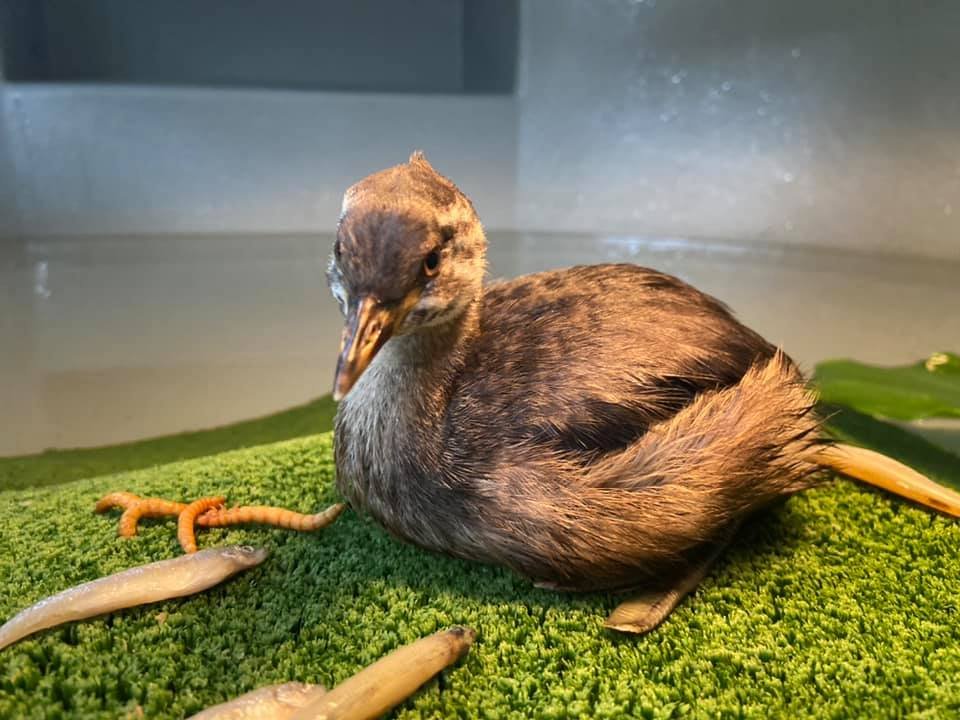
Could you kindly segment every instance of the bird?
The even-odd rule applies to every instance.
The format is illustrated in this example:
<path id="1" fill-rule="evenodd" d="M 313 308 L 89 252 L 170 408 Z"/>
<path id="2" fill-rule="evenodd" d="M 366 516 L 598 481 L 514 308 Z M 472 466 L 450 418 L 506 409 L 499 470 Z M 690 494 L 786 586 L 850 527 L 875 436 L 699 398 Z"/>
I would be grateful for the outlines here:
<path id="1" fill-rule="evenodd" d="M 671 275 L 631 264 L 585 265 L 486 282 L 486 235 L 471 200 L 418 151 L 405 163 L 371 174 L 347 189 L 327 270 L 327 283 L 345 318 L 334 379 L 336 484 L 343 498 L 399 538 L 430 551 L 509 568 L 547 590 L 621 592 L 628 596 L 605 621 L 608 628 L 642 634 L 658 626 L 701 581 L 746 518 L 781 499 L 825 481 L 827 468 L 876 484 L 950 514 L 960 515 L 960 496 L 886 457 L 829 441 L 806 377 L 787 354 L 738 321 L 725 304 Z"/>

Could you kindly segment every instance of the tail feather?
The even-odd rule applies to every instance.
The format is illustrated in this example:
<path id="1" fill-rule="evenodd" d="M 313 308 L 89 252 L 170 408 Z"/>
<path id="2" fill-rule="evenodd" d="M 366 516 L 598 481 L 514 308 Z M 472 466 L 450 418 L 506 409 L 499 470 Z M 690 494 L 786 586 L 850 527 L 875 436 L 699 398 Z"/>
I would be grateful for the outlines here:
<path id="1" fill-rule="evenodd" d="M 498 474 L 482 545 L 484 559 L 505 564 L 546 585 L 576 590 L 621 588 L 661 580 L 689 568 L 706 546 L 727 543 L 731 531 L 746 517 L 777 500 L 825 481 L 824 468 L 830 468 L 960 517 L 960 495 L 879 454 L 834 443 L 820 434 L 821 420 L 815 411 L 816 397 L 787 358 L 779 353 L 750 369 L 736 385 L 703 394 L 671 418 L 650 428 L 640 439 L 619 453 L 607 455 L 587 466 L 557 457 L 505 465 Z"/>
<path id="2" fill-rule="evenodd" d="M 900 462 L 871 450 L 842 444 L 820 447 L 812 456 L 814 462 L 861 481 L 955 517 L 960 517 L 960 494 L 931 480 Z"/>
<path id="3" fill-rule="evenodd" d="M 537 579 L 577 589 L 621 587 L 658 577 L 687 564 L 691 555 L 706 543 L 725 542 L 731 528 L 748 515 L 780 498 L 816 484 L 819 466 L 807 458 L 820 442 L 818 419 L 812 410 L 816 399 L 804 385 L 802 377 L 784 356 L 778 353 L 767 362 L 754 366 L 736 385 L 702 395 L 670 419 L 651 428 L 642 438 L 622 452 L 604 457 L 590 466 L 550 464 L 504 469 L 512 508 L 511 525 L 522 527 L 523 544 L 515 541 L 519 534 L 498 534 L 497 540 L 506 544 L 498 559 Z M 561 482 L 544 482 L 544 476 L 564 476 Z M 532 501 L 518 504 L 515 498 L 529 494 Z"/>

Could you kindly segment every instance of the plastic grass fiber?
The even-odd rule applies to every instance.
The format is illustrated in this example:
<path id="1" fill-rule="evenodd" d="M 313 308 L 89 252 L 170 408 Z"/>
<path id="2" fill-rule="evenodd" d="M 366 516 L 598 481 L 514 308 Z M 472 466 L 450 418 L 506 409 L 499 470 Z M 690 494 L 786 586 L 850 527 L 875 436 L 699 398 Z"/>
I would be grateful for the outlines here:
<path id="1" fill-rule="evenodd" d="M 44 632 L 0 652 L 0 718 L 179 718 L 264 684 L 295 680 L 331 686 L 401 644 L 456 623 L 476 627 L 480 636 L 467 658 L 395 711 L 400 718 L 619 717 L 956 717 L 960 712 L 960 524 L 844 481 L 793 498 L 756 521 L 701 588 L 657 632 L 642 638 L 613 636 L 600 626 L 617 599 L 608 595 L 575 596 L 536 590 L 508 571 L 431 555 L 392 539 L 376 525 L 349 512 L 315 536 L 260 528 L 234 528 L 199 532 L 200 547 L 229 543 L 263 545 L 273 553 L 263 565 L 199 596 L 130 610 Z M 144 521 L 137 539 L 117 539 L 115 516 L 94 516 L 93 500 L 110 489 L 176 498 L 222 493 L 234 504 L 272 503 L 306 511 L 324 507 L 334 500 L 330 435 L 320 435 L 163 466 L 50 487 L 0 492 L 0 619 L 57 590 L 118 570 L 180 553 L 172 523 L 165 520 Z"/>

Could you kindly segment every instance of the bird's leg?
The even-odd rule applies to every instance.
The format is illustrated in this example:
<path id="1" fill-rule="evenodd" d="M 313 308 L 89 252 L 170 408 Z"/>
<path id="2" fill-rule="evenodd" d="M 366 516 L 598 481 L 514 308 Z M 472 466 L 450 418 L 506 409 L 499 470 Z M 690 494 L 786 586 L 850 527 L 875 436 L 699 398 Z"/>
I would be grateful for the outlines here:
<path id="1" fill-rule="evenodd" d="M 656 628 L 666 619 L 685 597 L 697 587 L 709 571 L 719 556 L 729 544 L 729 538 L 713 546 L 690 565 L 683 574 L 678 576 L 671 586 L 665 589 L 643 591 L 617 606 L 603 624 L 609 629 L 625 633 L 644 634 Z"/>

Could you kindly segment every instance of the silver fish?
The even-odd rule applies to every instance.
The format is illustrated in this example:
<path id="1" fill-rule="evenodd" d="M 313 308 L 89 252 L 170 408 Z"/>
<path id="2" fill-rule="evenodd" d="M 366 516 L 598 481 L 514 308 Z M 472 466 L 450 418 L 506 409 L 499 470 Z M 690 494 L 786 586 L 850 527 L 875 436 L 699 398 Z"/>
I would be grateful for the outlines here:
<path id="1" fill-rule="evenodd" d="M 242 695 L 230 701 L 207 708 L 196 715 L 191 716 L 190 720 L 284 720 L 325 693 L 323 686 L 306 684 L 297 682 L 289 682 L 281 684 L 262 687 Z"/>
<path id="2" fill-rule="evenodd" d="M 76 586 L 44 599 L 17 614 L 0 628 L 0 649 L 38 631 L 72 621 L 88 618 L 121 609 L 194 594 L 207 589 L 242 571 L 258 565 L 267 557 L 267 550 L 245 546 L 230 546 L 203 550 L 199 552 L 136 567 Z"/>
<path id="3" fill-rule="evenodd" d="M 403 701 L 429 680 L 448 666 L 456 662 L 467 653 L 477 634 L 472 628 L 455 627 L 429 636 L 394 651 L 349 678 L 329 692 L 318 697 L 292 716 L 292 720 L 369 720 L 379 717 Z"/>

